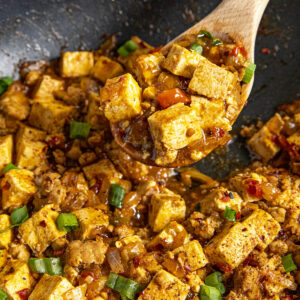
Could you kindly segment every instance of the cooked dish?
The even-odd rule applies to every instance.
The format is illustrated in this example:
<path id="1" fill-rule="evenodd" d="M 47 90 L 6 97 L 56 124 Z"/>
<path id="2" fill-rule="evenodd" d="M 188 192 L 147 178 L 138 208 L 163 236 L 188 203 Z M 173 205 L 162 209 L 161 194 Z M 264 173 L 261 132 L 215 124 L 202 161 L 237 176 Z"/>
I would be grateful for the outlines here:
<path id="1" fill-rule="evenodd" d="M 33 300 L 60 299 L 64 300 L 93 299 L 181 299 L 294 299 L 300 279 L 300 235 L 299 120 L 300 106 L 298 101 L 280 108 L 280 112 L 258 131 L 254 126 L 243 129 L 243 135 L 249 137 L 249 145 L 265 160 L 254 164 L 243 170 L 237 170 L 224 180 L 216 181 L 192 168 L 173 169 L 147 165 L 135 160 L 118 145 L 112 137 L 108 120 L 113 121 L 112 130 L 131 128 L 127 135 L 140 129 L 147 143 L 149 137 L 144 131 L 146 108 L 154 107 L 153 115 L 166 111 L 171 107 L 159 110 L 154 99 L 167 91 L 180 88 L 181 97 L 189 98 L 186 93 L 187 81 L 165 70 L 156 72 L 154 81 L 141 73 L 138 78 L 145 81 L 144 97 L 148 100 L 137 110 L 144 113 L 126 121 L 113 118 L 133 116 L 131 111 L 122 97 L 123 109 L 114 111 L 111 107 L 119 107 L 118 103 L 103 100 L 110 92 L 110 86 L 126 83 L 131 85 L 132 90 L 141 91 L 131 73 L 124 74 L 124 68 L 134 68 L 131 57 L 141 55 L 138 60 L 161 55 L 136 37 L 132 39 L 139 48 L 124 58 L 119 58 L 122 64 L 112 59 L 115 37 L 111 36 L 96 52 L 64 52 L 59 61 L 48 62 L 44 61 L 24 63 L 20 69 L 20 80 L 12 82 L 9 77 L 0 79 L 0 170 L 1 174 L 0 237 L 0 299 Z M 213 61 L 216 52 L 216 63 L 223 54 L 228 58 L 221 70 L 239 78 L 244 75 L 243 56 L 226 56 L 223 51 L 232 51 L 233 45 L 221 44 L 217 48 L 203 46 L 203 54 Z M 212 130 L 212 138 L 223 129 L 226 134 L 243 103 L 239 102 L 240 107 L 232 104 L 231 117 L 213 118 L 205 128 Z M 183 43 L 173 48 L 196 56 L 196 51 L 188 51 Z M 181 101 L 175 105 L 181 111 L 192 109 Z M 134 45 L 130 42 L 118 52 L 130 52 Z M 206 98 L 191 96 L 191 106 L 194 99 L 209 102 Z"/>

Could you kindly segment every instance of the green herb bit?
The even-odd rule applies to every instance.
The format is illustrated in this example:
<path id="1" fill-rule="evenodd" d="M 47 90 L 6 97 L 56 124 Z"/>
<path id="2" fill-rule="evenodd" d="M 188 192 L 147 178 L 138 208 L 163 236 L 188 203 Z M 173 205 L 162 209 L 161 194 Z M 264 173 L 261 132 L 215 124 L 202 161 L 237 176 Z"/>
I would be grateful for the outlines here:
<path id="1" fill-rule="evenodd" d="M 29 258 L 28 264 L 29 264 L 30 269 L 34 272 L 42 274 L 55 275 L 62 275 L 63 271 L 63 270 L 60 258 Z"/>
<path id="2" fill-rule="evenodd" d="M 4 300 L 8 298 L 8 296 L 4 291 L 0 289 L 0 300 Z"/>
<path id="3" fill-rule="evenodd" d="M 236 219 L 237 212 L 229 207 L 229 206 L 226 205 L 224 215 L 224 217 L 231 221 L 234 221 L 235 223 Z"/>
<path id="4" fill-rule="evenodd" d="M 75 215 L 70 213 L 62 213 L 57 217 L 56 222 L 57 227 L 60 231 L 64 231 L 69 232 L 77 228 L 78 228 L 79 224 L 77 219 Z"/>
<path id="5" fill-rule="evenodd" d="M 248 65 L 244 72 L 244 77 L 243 75 L 242 81 L 245 83 L 249 83 L 251 80 L 254 74 L 256 67 L 256 65 L 254 63 L 248 62 L 247 61 Z"/>
<path id="6" fill-rule="evenodd" d="M 200 54 L 202 54 L 203 50 L 203 47 L 197 43 L 195 42 L 191 44 L 190 49 L 191 50 L 193 50 L 199 53 Z"/>
<path id="7" fill-rule="evenodd" d="M 13 169 L 20 169 L 20 168 L 16 166 L 12 163 L 8 163 L 10 164 L 7 164 L 5 168 L 3 169 L 2 174 L 3 174 Z"/>
<path id="8" fill-rule="evenodd" d="M 118 208 L 122 208 L 123 204 L 123 200 L 125 193 L 125 189 L 123 188 L 118 184 L 111 184 L 109 196 L 109 203 L 113 206 L 117 207 Z"/>
<path id="9" fill-rule="evenodd" d="M 73 139 L 80 138 L 84 139 L 88 137 L 91 127 L 91 125 L 87 123 L 83 122 L 78 122 L 74 120 L 72 120 L 70 127 L 70 138 Z"/>
<path id="10" fill-rule="evenodd" d="M 222 297 L 220 291 L 216 288 L 211 286 L 203 285 L 201 286 L 200 295 L 200 300 L 222 300 Z"/>
<path id="11" fill-rule="evenodd" d="M 13 81 L 12 77 L 2 77 L 4 78 L 0 78 L 0 95 L 2 95 L 5 91 L 6 93 L 7 88 L 11 85 Z"/>
<path id="12" fill-rule="evenodd" d="M 20 208 L 14 209 L 12 213 L 11 214 L 10 219 L 11 217 L 11 223 L 14 225 L 20 225 L 26 221 L 29 217 L 27 207 L 26 205 Z"/>
<path id="13" fill-rule="evenodd" d="M 294 262 L 293 259 L 292 254 L 291 253 L 287 254 L 288 255 L 282 257 L 281 259 L 282 265 L 283 265 L 286 272 L 290 272 L 296 270 L 297 268 L 297 267 Z"/>
<path id="14" fill-rule="evenodd" d="M 213 40 L 215 39 L 214 35 L 213 35 L 209 32 L 205 30 L 200 30 L 197 36 L 197 38 L 200 38 L 205 37 L 209 38 Z"/>

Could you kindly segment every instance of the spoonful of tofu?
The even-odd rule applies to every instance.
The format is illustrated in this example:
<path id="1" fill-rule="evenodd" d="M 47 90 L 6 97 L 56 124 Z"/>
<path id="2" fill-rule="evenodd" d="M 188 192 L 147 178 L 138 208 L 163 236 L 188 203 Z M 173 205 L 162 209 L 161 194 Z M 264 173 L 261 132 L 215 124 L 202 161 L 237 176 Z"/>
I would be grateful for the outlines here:
<path id="1" fill-rule="evenodd" d="M 163 47 L 154 48 L 134 37 L 118 49 L 119 61 L 125 66 L 127 73 L 107 80 L 104 87 L 100 91 L 101 107 L 110 123 L 111 130 L 116 142 L 130 155 L 135 159 L 147 164 L 169 167 L 177 167 L 191 164 L 201 159 L 218 146 L 226 144 L 230 139 L 229 133 L 233 124 L 244 106 L 251 90 L 255 68 L 254 59 L 254 48 L 256 35 L 260 19 L 269 0 L 224 0 L 211 14 Z"/>

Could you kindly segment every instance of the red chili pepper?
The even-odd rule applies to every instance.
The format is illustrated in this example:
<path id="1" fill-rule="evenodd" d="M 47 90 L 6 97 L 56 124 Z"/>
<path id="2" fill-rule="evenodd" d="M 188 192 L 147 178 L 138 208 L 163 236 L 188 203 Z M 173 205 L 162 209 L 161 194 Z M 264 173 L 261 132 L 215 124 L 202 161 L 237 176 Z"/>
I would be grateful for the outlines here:
<path id="1" fill-rule="evenodd" d="M 216 263 L 215 265 L 221 270 L 227 273 L 232 274 L 233 272 L 232 270 L 228 265 L 220 263 Z"/>
<path id="2" fill-rule="evenodd" d="M 39 223 L 40 226 L 45 227 L 47 226 L 46 222 L 47 221 L 43 220 Z"/>
<path id="3" fill-rule="evenodd" d="M 161 107 L 165 109 L 172 105 L 179 103 L 183 103 L 186 104 L 190 103 L 190 99 L 189 98 L 182 90 L 178 88 L 174 88 L 174 89 L 164 91 L 159 94 L 158 93 L 157 99 Z"/>
<path id="4" fill-rule="evenodd" d="M 43 153 L 47 152 L 48 148 L 48 146 L 45 146 L 42 150 Z"/>
<path id="5" fill-rule="evenodd" d="M 94 280 L 94 276 L 95 276 L 93 272 L 87 272 L 83 271 L 83 273 L 79 275 L 83 278 L 85 278 L 89 276 L 93 278 Z"/>
<path id="6" fill-rule="evenodd" d="M 247 56 L 247 52 L 245 48 L 244 47 L 244 46 L 240 47 L 239 48 L 239 49 L 242 55 L 246 57 Z"/>
<path id="7" fill-rule="evenodd" d="M 241 220 L 241 213 L 239 210 L 236 215 L 236 220 Z"/>
<path id="8" fill-rule="evenodd" d="M 232 54 L 237 57 L 239 53 L 239 47 L 234 47 L 232 51 Z"/>
<path id="9" fill-rule="evenodd" d="M 263 48 L 262 47 L 261 52 L 265 54 L 270 54 L 271 52 L 272 51 L 268 48 Z"/>
<path id="10" fill-rule="evenodd" d="M 278 141 L 278 142 L 288 153 L 290 157 L 294 159 L 300 157 L 300 147 L 296 146 L 298 145 L 291 144 L 288 142 L 286 138 L 282 135 L 281 135 L 277 137 Z"/>
<path id="11" fill-rule="evenodd" d="M 220 128 L 218 128 L 218 133 L 220 137 L 223 137 L 225 135 L 226 131 L 224 129 Z"/>
<path id="12" fill-rule="evenodd" d="M 29 294 L 29 290 L 28 288 L 24 288 L 26 289 L 21 290 L 17 292 L 16 292 L 22 300 L 24 300 L 28 298 Z"/>
<path id="13" fill-rule="evenodd" d="M 102 186 L 103 180 L 101 179 L 97 179 L 97 180 L 93 187 L 92 188 L 92 189 L 97 195 L 100 191 Z"/>
<path id="14" fill-rule="evenodd" d="M 225 192 L 222 197 L 221 200 L 223 202 L 229 202 L 230 201 L 230 197 L 228 193 L 226 192 Z"/>
<path id="15" fill-rule="evenodd" d="M 61 248 L 63 249 L 53 251 L 54 256 L 60 256 L 64 253 L 65 249 L 66 248 Z"/>
<path id="16" fill-rule="evenodd" d="M 257 198 L 262 198 L 262 190 L 261 186 L 257 180 L 252 179 L 248 179 L 247 182 L 247 190 L 248 194 Z"/>
<path id="17" fill-rule="evenodd" d="M 135 268 L 138 268 L 140 264 L 140 258 L 136 256 L 136 257 L 133 258 L 133 264 Z"/>
<path id="18" fill-rule="evenodd" d="M 161 45 L 149 51 L 149 53 L 152 53 L 150 54 L 157 52 L 159 52 L 162 48 L 164 46 Z"/>

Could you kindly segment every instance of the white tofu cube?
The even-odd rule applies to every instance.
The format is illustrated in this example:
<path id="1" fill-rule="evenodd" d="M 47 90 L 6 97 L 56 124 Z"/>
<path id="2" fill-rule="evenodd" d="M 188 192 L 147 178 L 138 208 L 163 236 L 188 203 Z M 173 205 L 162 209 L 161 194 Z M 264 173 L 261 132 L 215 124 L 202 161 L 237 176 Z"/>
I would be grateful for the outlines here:
<path id="1" fill-rule="evenodd" d="M 8 136 L 4 136 L 0 137 L 0 174 L 8 163 L 11 163 L 12 159 L 13 147 L 13 136 L 11 135 L 6 135 Z"/>
<path id="2" fill-rule="evenodd" d="M 41 100 L 54 99 L 53 93 L 63 89 L 64 87 L 64 83 L 61 79 L 52 77 L 53 76 L 47 75 L 43 75 L 39 81 L 35 85 L 33 93 L 33 97 L 35 100 L 39 99 Z"/>
<path id="3" fill-rule="evenodd" d="M 11 242 L 12 242 L 13 236 L 13 232 L 11 228 L 10 230 L 6 231 L 7 232 L 0 233 L 0 248 L 3 248 L 8 249 Z M 6 214 L 1 214 L 0 217 L 0 231 L 3 230 L 5 230 L 11 225 L 10 216 Z"/>

